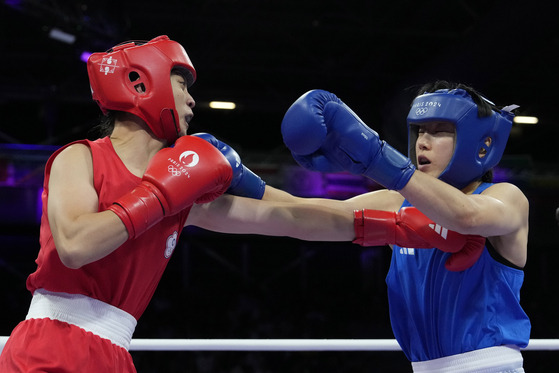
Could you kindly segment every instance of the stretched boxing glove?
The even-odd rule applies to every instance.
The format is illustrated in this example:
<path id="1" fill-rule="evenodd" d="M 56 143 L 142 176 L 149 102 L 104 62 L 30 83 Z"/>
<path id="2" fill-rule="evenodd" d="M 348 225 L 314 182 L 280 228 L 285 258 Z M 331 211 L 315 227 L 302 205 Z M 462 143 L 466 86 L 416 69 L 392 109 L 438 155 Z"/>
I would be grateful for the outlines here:
<path id="1" fill-rule="evenodd" d="M 373 210 L 358 210 L 354 212 L 354 226 L 356 237 L 353 242 L 365 246 L 381 246 L 391 244 L 395 244 L 402 247 L 417 248 L 436 248 L 443 251 L 453 253 L 445 264 L 446 268 L 453 271 L 461 271 L 468 268 L 476 262 L 485 244 L 485 237 L 473 235 L 464 235 L 447 229 L 435 223 L 414 207 L 404 207 L 398 212 L 393 212 Z"/>
<path id="2" fill-rule="evenodd" d="M 229 188 L 226 193 L 255 199 L 262 199 L 263 195 L 264 195 L 266 183 L 257 175 L 248 168 L 242 164 L 240 157 L 236 151 L 233 148 L 219 140 L 212 135 L 207 133 L 199 133 L 191 135 L 206 140 L 220 151 L 230 163 L 233 173 L 233 177 Z"/>
<path id="3" fill-rule="evenodd" d="M 371 129 L 346 105 L 336 96 L 329 92 L 321 90 L 312 90 L 306 93 L 293 103 L 286 113 L 282 121 L 281 129 L 284 142 L 291 152 L 295 160 L 304 167 L 312 170 L 326 172 L 334 172 L 345 170 L 355 174 L 360 174 L 370 178 L 390 189 L 399 190 L 405 186 L 415 171 L 415 167 L 410 160 L 388 144 L 380 139 L 377 133 Z"/>
<path id="4" fill-rule="evenodd" d="M 108 209 L 117 214 L 126 227 L 130 239 L 137 237 L 164 218 L 175 214 L 195 203 L 206 203 L 215 199 L 225 192 L 229 186 L 232 178 L 232 172 L 230 164 L 218 150 L 203 140 L 193 136 L 183 136 L 178 139 L 173 147 L 161 149 L 151 160 L 144 174 L 140 185 L 114 202 Z"/>

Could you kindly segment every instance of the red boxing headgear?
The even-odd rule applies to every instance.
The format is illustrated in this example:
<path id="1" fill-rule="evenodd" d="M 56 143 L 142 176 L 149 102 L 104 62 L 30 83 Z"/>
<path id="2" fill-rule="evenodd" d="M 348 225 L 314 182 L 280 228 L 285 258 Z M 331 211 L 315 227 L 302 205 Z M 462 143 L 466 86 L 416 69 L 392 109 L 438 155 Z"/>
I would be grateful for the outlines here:
<path id="1" fill-rule="evenodd" d="M 184 48 L 178 43 L 163 35 L 146 42 L 133 41 L 122 43 L 103 53 L 93 53 L 88 60 L 87 67 L 93 98 L 105 114 L 110 110 L 124 111 L 136 115 L 144 120 L 156 136 L 172 143 L 177 139 L 180 129 L 170 77 L 171 69 L 178 68 L 185 73 L 188 88 L 192 85 L 196 78 L 196 72 Z"/>

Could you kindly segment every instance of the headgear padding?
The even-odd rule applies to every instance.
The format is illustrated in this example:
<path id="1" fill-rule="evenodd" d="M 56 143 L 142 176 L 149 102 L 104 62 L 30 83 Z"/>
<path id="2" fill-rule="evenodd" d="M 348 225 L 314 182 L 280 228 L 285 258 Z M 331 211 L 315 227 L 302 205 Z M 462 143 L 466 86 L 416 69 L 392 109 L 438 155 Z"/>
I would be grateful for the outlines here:
<path id="1" fill-rule="evenodd" d="M 104 53 L 93 53 L 88 60 L 87 67 L 93 98 L 105 114 L 110 110 L 124 111 L 136 115 L 144 120 L 158 138 L 167 140 L 171 143 L 177 139 L 180 129 L 170 77 L 171 69 L 178 68 L 185 73 L 188 86 L 192 85 L 196 78 L 196 72 L 184 48 L 178 43 L 163 35 L 146 42 L 127 42 L 116 46 Z"/>
<path id="2" fill-rule="evenodd" d="M 415 98 L 407 118 L 408 128 L 408 156 L 417 167 L 416 150 L 417 126 L 427 122 L 452 122 L 456 128 L 454 152 L 452 158 L 444 171 L 440 174 L 438 178 L 460 189 L 462 189 L 471 182 L 480 178 L 486 172 L 498 164 L 503 154 L 510 132 L 514 115 L 510 112 L 502 110 L 492 110 L 491 115 L 483 118 L 478 117 L 478 107 L 467 92 L 462 89 L 442 89 L 432 93 L 423 94 Z M 489 146 L 485 143 L 487 138 L 492 138 Z M 481 149 L 485 149 L 485 153 L 480 155 Z"/>

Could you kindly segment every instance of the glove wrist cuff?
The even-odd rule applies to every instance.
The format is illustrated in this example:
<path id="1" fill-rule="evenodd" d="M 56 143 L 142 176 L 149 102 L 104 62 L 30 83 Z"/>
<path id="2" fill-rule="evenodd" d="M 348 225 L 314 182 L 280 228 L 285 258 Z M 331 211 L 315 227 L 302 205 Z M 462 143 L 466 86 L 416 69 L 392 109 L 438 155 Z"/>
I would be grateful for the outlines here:
<path id="1" fill-rule="evenodd" d="M 408 183 L 416 169 L 411 160 L 403 155 L 383 140 L 380 151 L 369 165 L 363 175 L 372 179 L 389 189 L 394 190 L 401 190 Z"/>
<path id="2" fill-rule="evenodd" d="M 396 214 L 394 212 L 374 210 L 366 210 L 358 210 L 354 211 L 354 229 L 356 234 L 356 238 L 353 242 L 362 246 L 383 246 L 395 243 L 395 233 L 396 223 L 395 218 Z"/>
<path id="3" fill-rule="evenodd" d="M 124 224 L 129 234 L 129 239 L 134 239 L 161 220 L 163 219 L 164 213 L 163 208 L 159 200 L 147 186 L 141 184 L 129 193 L 116 200 L 108 209 L 117 214 Z"/>
<path id="4" fill-rule="evenodd" d="M 241 177 L 236 185 L 232 186 L 228 189 L 227 193 L 239 196 L 246 197 L 254 199 L 262 199 L 265 189 L 266 184 L 259 176 L 243 165 Z"/>

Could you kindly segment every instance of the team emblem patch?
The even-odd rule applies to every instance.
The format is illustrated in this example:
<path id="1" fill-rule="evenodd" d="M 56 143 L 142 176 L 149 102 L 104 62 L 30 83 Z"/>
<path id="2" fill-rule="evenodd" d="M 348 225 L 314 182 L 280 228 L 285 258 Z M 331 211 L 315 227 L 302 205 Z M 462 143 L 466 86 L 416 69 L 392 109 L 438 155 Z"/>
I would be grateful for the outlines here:
<path id="1" fill-rule="evenodd" d="M 176 246 L 178 234 L 176 230 L 175 232 L 168 237 L 166 241 L 166 246 L 164 254 L 164 258 L 169 259 L 170 258 Z"/>
<path id="2" fill-rule="evenodd" d="M 102 72 L 106 75 L 110 73 L 112 73 L 111 74 L 115 72 L 115 68 L 119 67 L 117 64 L 117 59 L 112 58 L 112 56 L 110 57 L 104 57 L 102 58 L 102 62 L 100 64 L 100 72 Z"/>

